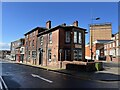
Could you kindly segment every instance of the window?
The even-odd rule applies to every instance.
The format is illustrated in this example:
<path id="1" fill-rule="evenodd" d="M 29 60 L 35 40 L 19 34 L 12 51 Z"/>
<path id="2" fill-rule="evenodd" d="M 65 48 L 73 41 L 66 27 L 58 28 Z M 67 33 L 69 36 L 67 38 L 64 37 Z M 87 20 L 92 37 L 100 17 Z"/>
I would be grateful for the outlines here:
<path id="1" fill-rule="evenodd" d="M 65 50 L 65 60 L 70 60 L 71 56 L 71 54 L 70 50 Z"/>
<path id="2" fill-rule="evenodd" d="M 110 44 L 110 49 L 111 47 L 111 42 Z"/>
<path id="3" fill-rule="evenodd" d="M 66 34 L 66 43 L 70 43 L 70 31 L 67 31 Z"/>
<path id="4" fill-rule="evenodd" d="M 75 49 L 77 50 L 73 50 L 74 54 L 74 60 L 81 60 L 82 58 L 82 50 L 80 49 Z"/>
<path id="5" fill-rule="evenodd" d="M 81 33 L 79 31 L 79 40 L 78 42 L 80 45 L 81 41 Z"/>
<path id="6" fill-rule="evenodd" d="M 34 41 L 33 39 L 32 45 L 34 48 Z"/>
<path id="7" fill-rule="evenodd" d="M 36 58 L 36 51 L 32 51 L 32 58 Z"/>
<path id="8" fill-rule="evenodd" d="M 74 43 L 77 43 L 77 32 L 74 32 Z"/>
<path id="9" fill-rule="evenodd" d="M 77 52 L 78 54 L 77 50 L 74 50 L 74 60 L 77 60 Z"/>
<path id="10" fill-rule="evenodd" d="M 43 36 L 41 36 L 40 39 L 40 45 L 43 45 Z"/>
<path id="11" fill-rule="evenodd" d="M 28 35 L 26 35 L 26 38 L 28 38 Z"/>
<path id="12" fill-rule="evenodd" d="M 33 33 L 33 36 L 35 36 L 35 30 Z"/>
<path id="13" fill-rule="evenodd" d="M 30 37 L 32 37 L 32 33 L 30 33 Z"/>
<path id="14" fill-rule="evenodd" d="M 120 46 L 119 45 L 119 40 L 116 40 L 116 47 Z"/>
<path id="15" fill-rule="evenodd" d="M 113 47 L 115 47 L 115 42 L 113 42 Z"/>
<path id="16" fill-rule="evenodd" d="M 28 53 L 28 57 L 30 58 L 30 50 Z"/>
<path id="17" fill-rule="evenodd" d="M 48 61 L 51 61 L 51 49 L 49 49 L 48 52 Z"/>
<path id="18" fill-rule="evenodd" d="M 52 43 L 52 33 L 53 32 L 49 33 L 49 43 Z"/>
<path id="19" fill-rule="evenodd" d="M 82 50 L 78 50 L 78 60 L 82 59 Z"/>

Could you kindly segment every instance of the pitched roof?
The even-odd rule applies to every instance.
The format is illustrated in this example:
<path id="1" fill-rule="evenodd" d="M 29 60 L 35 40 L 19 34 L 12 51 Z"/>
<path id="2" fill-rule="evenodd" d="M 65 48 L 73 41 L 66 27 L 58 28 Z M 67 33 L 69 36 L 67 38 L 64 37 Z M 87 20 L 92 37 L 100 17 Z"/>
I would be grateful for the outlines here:
<path id="1" fill-rule="evenodd" d="M 51 28 L 42 32 L 37 35 L 38 36 L 42 35 L 43 34 L 48 33 L 55 30 L 59 28 L 65 28 L 63 29 L 71 28 L 75 28 L 80 29 L 86 31 L 86 29 L 74 26 L 68 26 L 58 25 L 58 26 Z"/>
<path id="2" fill-rule="evenodd" d="M 23 35 L 31 34 L 30 33 L 35 31 L 38 30 L 47 30 L 47 28 L 43 27 L 37 27 L 35 28 L 30 31 L 29 31 Z"/>

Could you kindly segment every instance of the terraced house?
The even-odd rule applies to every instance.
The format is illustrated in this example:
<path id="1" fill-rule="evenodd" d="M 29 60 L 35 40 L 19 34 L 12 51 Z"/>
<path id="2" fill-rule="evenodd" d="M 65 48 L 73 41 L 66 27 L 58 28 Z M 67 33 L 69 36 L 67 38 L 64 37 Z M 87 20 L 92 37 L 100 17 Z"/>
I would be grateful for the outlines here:
<path id="1" fill-rule="evenodd" d="M 65 23 L 61 25 L 59 25 L 55 27 L 51 28 L 51 21 L 49 21 L 46 24 L 46 28 L 48 29 L 44 31 L 39 33 L 37 36 L 38 37 L 37 46 L 37 64 L 40 65 L 54 67 L 62 67 L 61 63 L 62 64 L 65 61 L 73 62 L 74 61 L 84 61 L 85 59 L 85 33 L 86 29 L 85 29 L 78 27 L 78 21 L 75 21 L 72 26 L 67 26 Z"/>
<path id="2" fill-rule="evenodd" d="M 25 53 L 24 62 L 28 63 L 26 62 L 28 62 L 32 64 L 36 64 L 36 58 L 37 60 L 36 56 L 37 58 L 37 52 L 36 54 L 37 50 L 37 37 L 38 33 L 42 32 L 43 31 L 47 29 L 43 27 L 37 27 L 33 29 L 24 34 L 25 36 Z"/>
<path id="3" fill-rule="evenodd" d="M 65 61 L 73 62 L 74 61 L 84 61 L 85 59 L 85 34 L 86 29 L 85 29 L 78 27 L 78 21 L 76 21 L 72 24 L 74 25 L 67 26 L 65 23 L 51 28 L 51 21 L 47 21 L 46 23 L 46 27 L 37 27 L 34 29 L 30 31 L 25 34 L 25 61 L 30 63 L 33 64 L 51 67 L 58 67 L 62 66 L 61 64 Z"/>

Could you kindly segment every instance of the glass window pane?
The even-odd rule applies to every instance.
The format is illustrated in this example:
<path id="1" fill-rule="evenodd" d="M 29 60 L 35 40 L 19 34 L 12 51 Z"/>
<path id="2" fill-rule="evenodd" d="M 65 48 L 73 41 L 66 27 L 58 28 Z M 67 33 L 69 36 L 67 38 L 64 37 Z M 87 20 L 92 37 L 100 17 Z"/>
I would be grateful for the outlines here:
<path id="1" fill-rule="evenodd" d="M 81 33 L 79 31 L 79 43 L 81 43 Z"/>
<path id="2" fill-rule="evenodd" d="M 77 43 L 77 32 L 74 32 L 74 43 Z"/>
<path id="3" fill-rule="evenodd" d="M 66 33 L 66 42 L 69 43 L 70 41 L 70 32 L 68 30 Z"/>

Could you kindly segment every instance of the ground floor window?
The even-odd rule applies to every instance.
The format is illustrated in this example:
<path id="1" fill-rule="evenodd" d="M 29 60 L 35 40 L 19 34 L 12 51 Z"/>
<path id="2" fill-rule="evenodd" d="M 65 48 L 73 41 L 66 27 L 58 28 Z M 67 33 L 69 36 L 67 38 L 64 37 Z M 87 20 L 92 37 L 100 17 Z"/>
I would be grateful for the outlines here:
<path id="1" fill-rule="evenodd" d="M 68 50 L 65 50 L 64 54 L 65 52 L 65 60 L 71 60 L 71 53 L 69 49 L 66 49 Z"/>
<path id="2" fill-rule="evenodd" d="M 32 51 L 32 58 L 36 58 L 36 51 Z"/>
<path id="3" fill-rule="evenodd" d="M 51 50 L 50 48 L 48 51 L 48 60 L 50 63 L 51 59 L 51 53 L 52 55 Z"/>
<path id="4" fill-rule="evenodd" d="M 80 49 L 75 49 L 74 51 L 73 49 L 74 59 L 75 60 L 82 60 L 82 50 Z"/>

